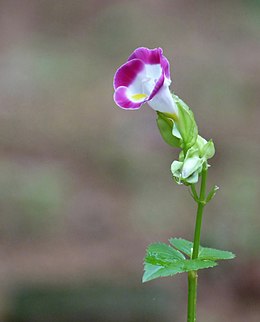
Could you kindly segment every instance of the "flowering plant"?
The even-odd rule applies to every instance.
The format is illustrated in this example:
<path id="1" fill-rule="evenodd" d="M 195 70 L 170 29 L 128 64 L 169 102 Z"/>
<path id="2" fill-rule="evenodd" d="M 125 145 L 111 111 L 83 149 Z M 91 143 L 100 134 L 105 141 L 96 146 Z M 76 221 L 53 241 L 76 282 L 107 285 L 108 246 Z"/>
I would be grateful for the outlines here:
<path id="1" fill-rule="evenodd" d="M 207 175 L 209 166 L 208 160 L 214 156 L 215 152 L 213 140 L 208 141 L 198 134 L 198 128 L 192 110 L 177 96 L 170 92 L 169 87 L 171 83 L 170 72 L 170 65 L 161 48 L 150 49 L 142 47 L 136 49 L 122 66 L 116 71 L 114 79 L 114 101 L 120 107 L 127 110 L 136 110 L 146 103 L 157 112 L 157 124 L 161 135 L 165 142 L 173 147 L 181 149 L 178 160 L 173 161 L 171 167 L 172 176 L 178 184 L 185 184 L 190 190 L 193 198 L 197 204 L 197 212 L 193 242 L 180 238 L 169 238 L 170 245 L 162 243 L 154 243 L 148 246 L 144 262 L 144 268 L 143 283 L 161 277 L 171 276 L 179 273 L 188 272 L 188 289 L 187 322 L 196 322 L 196 313 L 198 270 L 216 266 L 218 260 L 231 259 L 235 257 L 234 253 L 200 246 L 201 227 L 204 207 L 216 194 L 218 187 L 214 185 L 207 194 L 206 191 Z M 198 193 L 196 185 L 200 182 L 200 190 Z"/>

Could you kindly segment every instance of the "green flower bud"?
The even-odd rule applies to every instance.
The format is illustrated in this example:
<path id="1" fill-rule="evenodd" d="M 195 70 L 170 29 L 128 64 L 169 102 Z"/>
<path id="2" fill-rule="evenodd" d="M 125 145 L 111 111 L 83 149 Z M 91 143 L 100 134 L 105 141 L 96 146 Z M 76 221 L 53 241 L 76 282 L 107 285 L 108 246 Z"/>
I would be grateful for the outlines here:
<path id="1" fill-rule="evenodd" d="M 201 154 L 202 154 L 202 155 L 205 159 L 209 159 L 213 157 L 215 153 L 215 149 L 214 144 L 212 140 L 210 140 L 203 146 Z"/>
<path id="2" fill-rule="evenodd" d="M 219 189 L 219 187 L 215 185 L 216 186 L 213 186 L 208 195 L 206 199 L 206 203 L 207 203 L 214 197 L 216 193 Z"/>
<path id="3" fill-rule="evenodd" d="M 182 171 L 182 178 L 184 179 L 188 179 L 192 174 L 196 172 L 200 173 L 202 169 L 203 160 L 196 156 L 194 156 L 194 157 L 186 159 L 185 160 L 183 164 Z"/>
<path id="4" fill-rule="evenodd" d="M 199 135 L 198 135 L 196 143 L 197 144 L 193 145 L 197 147 L 199 151 L 199 155 L 200 157 L 205 159 L 206 160 L 211 158 L 214 156 L 215 152 L 214 144 L 212 140 L 207 141 L 202 137 Z"/>
<path id="5" fill-rule="evenodd" d="M 201 157 L 202 153 L 203 148 L 207 142 L 204 138 L 199 135 L 198 135 L 196 143 L 196 147 L 197 146 L 199 150 L 200 155 Z"/>
<path id="6" fill-rule="evenodd" d="M 182 171 L 181 171 L 183 166 L 183 162 L 175 161 L 174 160 L 171 166 L 171 171 L 173 175 L 173 176 L 178 184 L 179 184 L 183 183 L 181 182 L 182 178 Z"/>
<path id="7" fill-rule="evenodd" d="M 183 153 L 180 154 L 180 160 L 182 160 L 182 161 L 174 161 L 171 166 L 171 170 L 174 177 L 177 183 L 179 184 L 183 183 L 187 185 L 192 184 L 197 182 L 200 174 L 202 170 L 202 166 L 204 162 L 204 159 L 199 157 L 199 152 L 197 148 L 193 147 L 188 150 L 188 151 L 183 161 L 183 157 Z"/>

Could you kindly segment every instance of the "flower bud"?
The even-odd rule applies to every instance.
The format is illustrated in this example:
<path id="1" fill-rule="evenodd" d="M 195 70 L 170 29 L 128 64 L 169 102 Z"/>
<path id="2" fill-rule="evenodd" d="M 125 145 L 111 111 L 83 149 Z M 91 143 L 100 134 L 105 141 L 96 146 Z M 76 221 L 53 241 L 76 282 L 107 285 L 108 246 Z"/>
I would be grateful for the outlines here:
<path id="1" fill-rule="evenodd" d="M 180 153 L 180 161 L 174 161 L 171 166 L 171 170 L 174 177 L 177 183 L 179 184 L 183 183 L 187 185 L 192 184 L 197 182 L 200 174 L 202 170 L 202 166 L 204 162 L 204 159 L 199 157 L 199 152 L 197 148 L 193 147 L 188 150 L 188 151 L 184 159 L 183 158 L 183 153 Z"/>
<path id="2" fill-rule="evenodd" d="M 205 159 L 209 159 L 213 157 L 215 153 L 215 149 L 214 144 L 212 140 L 209 140 L 203 147 L 201 153 L 203 158 L 204 157 Z"/>

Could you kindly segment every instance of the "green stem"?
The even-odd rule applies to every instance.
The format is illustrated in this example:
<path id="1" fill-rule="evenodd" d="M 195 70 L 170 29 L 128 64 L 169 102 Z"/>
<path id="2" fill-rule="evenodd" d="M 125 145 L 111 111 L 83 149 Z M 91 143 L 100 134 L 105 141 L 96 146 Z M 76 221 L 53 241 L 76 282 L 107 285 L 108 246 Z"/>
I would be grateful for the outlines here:
<path id="1" fill-rule="evenodd" d="M 202 222 L 203 212 L 206 203 L 205 200 L 206 190 L 207 172 L 207 168 L 206 163 L 203 167 L 201 178 L 201 183 L 199 199 L 197 202 L 198 205 L 194 236 L 193 250 L 192 255 L 192 259 L 196 259 L 198 258 L 200 242 L 200 238 Z M 196 322 L 196 311 L 197 293 L 198 275 L 196 271 L 192 271 L 188 273 L 188 305 L 187 322 Z"/>
<path id="2" fill-rule="evenodd" d="M 197 201 L 199 198 L 197 194 L 197 193 L 196 189 L 195 184 L 191 184 L 191 188 L 192 194 L 193 199 L 197 202 Z"/>
<path id="3" fill-rule="evenodd" d="M 188 305 L 187 322 L 195 322 L 196 320 L 196 312 L 197 292 L 197 286 L 198 276 L 196 271 L 192 271 L 188 273 Z"/>
<path id="4" fill-rule="evenodd" d="M 201 179 L 201 183 L 200 194 L 198 202 L 197 214 L 195 227 L 193 248 L 192 259 L 194 259 L 198 258 L 199 249 L 200 243 L 200 238 L 202 222 L 203 213 L 204 207 L 206 203 L 205 201 L 206 189 L 207 172 L 207 168 L 203 167 Z"/>

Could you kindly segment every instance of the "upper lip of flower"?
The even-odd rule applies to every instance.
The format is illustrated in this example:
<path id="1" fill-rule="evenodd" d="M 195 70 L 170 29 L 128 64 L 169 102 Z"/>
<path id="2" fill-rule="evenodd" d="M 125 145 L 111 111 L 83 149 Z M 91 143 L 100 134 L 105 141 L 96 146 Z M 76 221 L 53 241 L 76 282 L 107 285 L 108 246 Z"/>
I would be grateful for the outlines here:
<path id="1" fill-rule="evenodd" d="M 170 84 L 169 62 L 163 55 L 163 50 L 160 48 L 150 49 L 143 47 L 139 47 L 129 57 L 127 62 L 120 67 L 117 71 L 114 78 L 114 87 L 115 91 L 114 98 L 115 102 L 121 107 L 127 109 L 136 109 L 146 102 L 152 99 L 156 95 L 163 85 L 165 80 Z"/>

